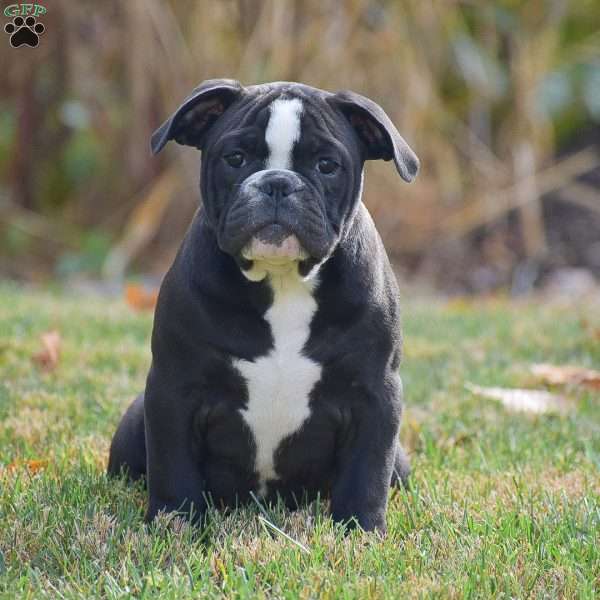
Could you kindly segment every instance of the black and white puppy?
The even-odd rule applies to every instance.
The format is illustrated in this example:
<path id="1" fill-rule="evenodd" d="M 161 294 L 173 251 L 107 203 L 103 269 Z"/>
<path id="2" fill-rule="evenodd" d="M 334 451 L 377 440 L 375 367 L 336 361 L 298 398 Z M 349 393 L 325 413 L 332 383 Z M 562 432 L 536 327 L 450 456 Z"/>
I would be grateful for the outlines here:
<path id="1" fill-rule="evenodd" d="M 145 391 L 126 412 L 112 442 L 108 471 L 113 475 L 125 468 L 132 479 L 146 475 L 149 495 L 148 520 L 161 511 L 179 511 L 201 518 L 210 497 L 217 506 L 234 506 L 249 499 L 252 492 L 268 501 L 279 496 L 291 507 L 318 494 L 330 499 L 333 520 L 384 531 L 388 489 L 394 482 L 405 481 L 410 469 L 398 439 L 401 414 L 400 345 L 398 290 L 384 247 L 361 197 L 364 161 L 374 159 L 393 160 L 400 176 L 409 183 L 416 176 L 419 161 L 379 105 L 354 92 L 331 93 L 297 83 L 282 82 L 245 87 L 233 80 L 209 80 L 200 85 L 152 136 L 152 151 L 157 154 L 170 139 L 202 150 L 200 187 L 203 202 L 162 285 L 157 303 L 152 340 L 152 362 Z"/>

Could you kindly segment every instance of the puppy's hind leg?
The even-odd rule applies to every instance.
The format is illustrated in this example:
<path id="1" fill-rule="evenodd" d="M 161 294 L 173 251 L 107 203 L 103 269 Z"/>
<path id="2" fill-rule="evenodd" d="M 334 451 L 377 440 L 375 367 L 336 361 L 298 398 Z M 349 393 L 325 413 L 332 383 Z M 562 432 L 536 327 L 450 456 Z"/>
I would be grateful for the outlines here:
<path id="1" fill-rule="evenodd" d="M 144 394 L 140 394 L 129 407 L 123 416 L 111 443 L 107 472 L 109 476 L 119 476 L 123 471 L 133 482 L 146 475 L 146 451 L 144 409 Z"/>
<path id="2" fill-rule="evenodd" d="M 409 488 L 409 478 L 411 470 L 410 466 L 410 462 L 402 446 L 397 440 L 394 461 L 394 468 L 392 473 L 391 484 L 392 487 L 400 487 L 402 486 L 407 489 Z"/>

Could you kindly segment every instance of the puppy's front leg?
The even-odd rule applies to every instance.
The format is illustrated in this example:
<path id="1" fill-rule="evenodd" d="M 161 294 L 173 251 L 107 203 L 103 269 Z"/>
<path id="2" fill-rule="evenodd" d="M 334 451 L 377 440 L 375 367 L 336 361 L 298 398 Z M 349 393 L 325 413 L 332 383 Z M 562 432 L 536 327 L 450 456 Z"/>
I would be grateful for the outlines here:
<path id="1" fill-rule="evenodd" d="M 146 515 L 146 520 L 151 521 L 159 511 L 183 513 L 195 522 L 200 521 L 206 509 L 205 484 L 198 453 L 199 449 L 194 447 L 193 434 L 194 409 L 196 405 L 179 390 L 172 389 L 164 382 L 166 378 L 157 376 L 156 372 L 152 369 L 148 377 L 145 399 L 145 411 L 149 505 Z"/>
<path id="2" fill-rule="evenodd" d="M 394 463 L 396 444 L 399 426 L 399 411 L 389 405 L 385 408 L 380 405 L 379 410 L 360 411 L 364 414 L 354 414 L 352 430 L 342 446 L 338 461 L 339 469 L 332 493 L 331 502 L 331 513 L 334 520 L 345 524 L 349 529 L 358 525 L 365 531 L 378 530 L 385 535 L 386 529 L 386 511 L 388 494 Z"/>

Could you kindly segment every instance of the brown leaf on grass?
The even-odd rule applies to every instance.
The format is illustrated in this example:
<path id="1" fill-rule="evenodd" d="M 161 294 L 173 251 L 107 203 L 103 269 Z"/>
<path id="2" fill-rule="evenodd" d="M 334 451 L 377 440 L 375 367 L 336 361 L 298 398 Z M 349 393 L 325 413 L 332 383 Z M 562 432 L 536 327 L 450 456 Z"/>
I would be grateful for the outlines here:
<path id="1" fill-rule="evenodd" d="M 560 366 L 548 364 L 535 364 L 530 368 L 533 375 L 545 383 L 552 385 L 586 386 L 593 389 L 600 390 L 600 371 L 597 371 L 577 366 L 564 365 Z"/>
<path id="2" fill-rule="evenodd" d="M 60 356 L 62 342 L 60 334 L 57 330 L 52 330 L 42 334 L 40 337 L 42 349 L 32 356 L 32 360 L 43 370 L 47 372 L 54 370 L 58 364 Z"/>
<path id="3" fill-rule="evenodd" d="M 13 471 L 19 469 L 24 469 L 32 473 L 36 473 L 44 469 L 48 466 L 48 460 L 39 459 L 37 460 L 16 460 L 10 463 L 7 467 L 7 471 Z"/>
<path id="4" fill-rule="evenodd" d="M 540 414 L 556 412 L 561 413 L 567 412 L 569 405 L 567 401 L 564 397 L 542 390 L 521 389 L 492 387 L 484 387 L 469 383 L 465 383 L 465 388 L 474 394 L 482 397 L 494 399 L 500 401 L 506 409 L 513 411 L 534 413 L 535 414 Z"/>
<path id="5" fill-rule="evenodd" d="M 138 311 L 153 310 L 156 305 L 158 294 L 158 290 L 148 291 L 138 284 L 127 284 L 125 290 L 125 300 L 129 306 Z"/>

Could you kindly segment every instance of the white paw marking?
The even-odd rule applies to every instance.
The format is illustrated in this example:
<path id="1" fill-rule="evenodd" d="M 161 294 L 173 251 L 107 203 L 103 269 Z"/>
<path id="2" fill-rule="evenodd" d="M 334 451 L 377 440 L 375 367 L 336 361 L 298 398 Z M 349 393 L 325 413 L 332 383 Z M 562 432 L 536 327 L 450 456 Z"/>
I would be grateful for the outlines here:
<path id="1" fill-rule="evenodd" d="M 240 359 L 234 363 L 246 380 L 248 392 L 248 406 L 240 412 L 252 432 L 256 446 L 255 469 L 259 476 L 259 495 L 266 495 L 267 481 L 277 478 L 274 461 L 275 453 L 282 440 L 299 430 L 310 415 L 309 400 L 310 393 L 321 376 L 321 366 L 301 353 L 310 333 L 310 324 L 318 306 L 311 292 L 315 282 L 302 280 L 294 271 L 283 275 L 271 273 L 269 279 L 274 295 L 273 303 L 264 316 L 271 328 L 274 346 L 267 354 L 252 361 Z"/>

